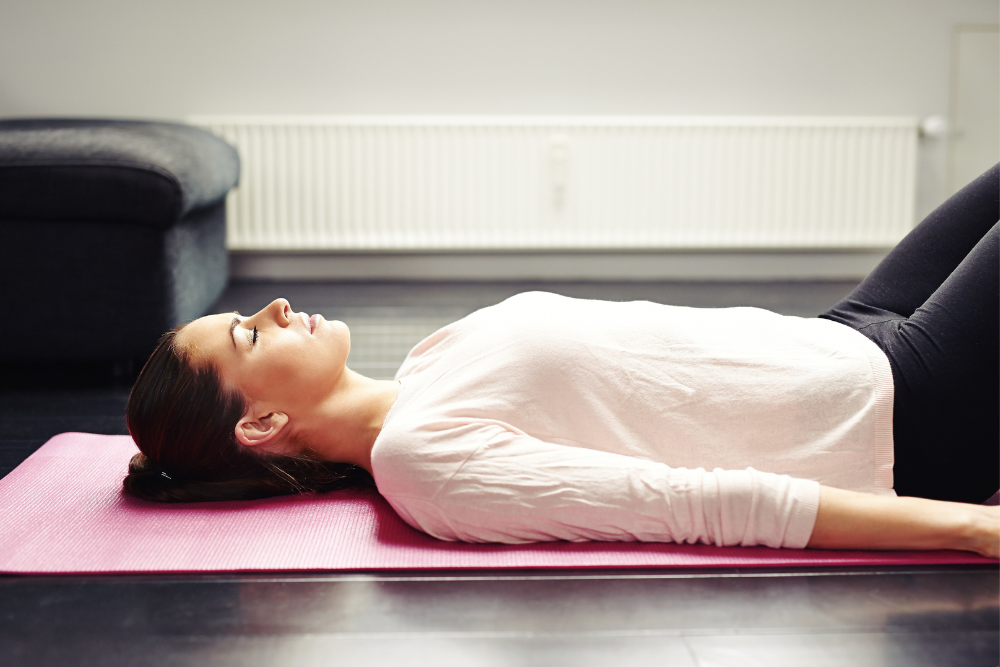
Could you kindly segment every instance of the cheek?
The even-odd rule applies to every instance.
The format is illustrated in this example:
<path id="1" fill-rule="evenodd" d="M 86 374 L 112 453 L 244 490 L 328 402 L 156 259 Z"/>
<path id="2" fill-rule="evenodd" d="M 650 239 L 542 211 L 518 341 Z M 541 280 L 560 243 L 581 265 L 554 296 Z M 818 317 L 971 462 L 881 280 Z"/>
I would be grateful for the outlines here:
<path id="1" fill-rule="evenodd" d="M 273 400 L 286 400 L 292 402 L 309 402 L 322 399 L 330 392 L 342 373 L 349 351 L 349 334 L 345 325 L 338 323 L 340 327 L 332 327 L 317 339 L 296 341 L 270 349 L 262 356 L 251 381 L 254 394 Z"/>
<path id="2" fill-rule="evenodd" d="M 303 405 L 324 399 L 332 390 L 342 374 L 350 348 L 350 335 L 346 325 L 339 321 L 327 322 L 311 337 L 306 338 L 293 335 L 277 337 L 269 345 L 247 361 L 231 379 L 252 402 L 261 401 L 274 402 L 289 406 Z"/>

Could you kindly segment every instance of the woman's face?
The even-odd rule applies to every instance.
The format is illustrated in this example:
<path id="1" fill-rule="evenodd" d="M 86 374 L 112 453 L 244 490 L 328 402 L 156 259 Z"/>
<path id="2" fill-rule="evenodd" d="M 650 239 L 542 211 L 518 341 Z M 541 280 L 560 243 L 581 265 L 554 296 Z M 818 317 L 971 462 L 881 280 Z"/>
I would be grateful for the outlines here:
<path id="1" fill-rule="evenodd" d="M 189 323 L 177 335 L 177 345 L 192 354 L 197 363 L 210 363 L 217 369 L 226 383 L 242 392 L 252 405 L 293 415 L 311 409 L 330 396 L 343 373 L 350 348 L 350 334 L 346 325 L 339 321 L 328 321 L 319 316 L 293 312 L 287 300 L 279 298 L 252 316 L 244 317 L 236 313 L 209 315 Z"/>

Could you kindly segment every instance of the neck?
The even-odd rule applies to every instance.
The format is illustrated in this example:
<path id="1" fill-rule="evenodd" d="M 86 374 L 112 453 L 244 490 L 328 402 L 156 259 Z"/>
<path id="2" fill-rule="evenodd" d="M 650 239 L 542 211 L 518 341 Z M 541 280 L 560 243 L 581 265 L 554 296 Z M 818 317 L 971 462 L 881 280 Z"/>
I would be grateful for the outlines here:
<path id="1" fill-rule="evenodd" d="M 301 416 L 296 434 L 305 441 L 316 456 L 322 460 L 357 465 L 372 473 L 371 452 L 376 439 L 381 431 L 384 421 L 398 394 L 399 384 L 396 380 L 381 381 L 370 379 L 346 368 L 332 394 L 315 408 L 312 414 Z"/>

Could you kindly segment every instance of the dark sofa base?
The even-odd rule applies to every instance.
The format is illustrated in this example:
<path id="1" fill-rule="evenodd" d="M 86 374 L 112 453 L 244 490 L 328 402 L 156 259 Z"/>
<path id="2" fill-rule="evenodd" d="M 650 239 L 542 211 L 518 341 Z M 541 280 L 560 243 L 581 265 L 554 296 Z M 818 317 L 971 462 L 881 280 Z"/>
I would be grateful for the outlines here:
<path id="1" fill-rule="evenodd" d="M 79 360 L 145 360 L 162 333 L 203 313 L 223 291 L 228 276 L 225 246 L 225 201 L 193 211 L 167 230 L 132 223 L 67 221 L 0 221 L 0 283 L 8 300 L 5 326 L 0 327 L 0 362 L 72 359 Z"/>

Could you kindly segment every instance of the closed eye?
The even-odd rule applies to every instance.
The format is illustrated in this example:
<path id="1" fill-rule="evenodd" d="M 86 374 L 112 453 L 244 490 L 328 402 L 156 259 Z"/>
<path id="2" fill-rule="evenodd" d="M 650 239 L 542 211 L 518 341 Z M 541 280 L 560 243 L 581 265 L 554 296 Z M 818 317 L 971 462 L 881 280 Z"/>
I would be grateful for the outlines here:
<path id="1" fill-rule="evenodd" d="M 233 311 L 235 316 L 231 320 L 229 328 L 229 336 L 232 342 L 234 350 L 236 348 L 236 343 L 234 334 L 235 330 L 239 323 L 239 312 Z"/>
<path id="2" fill-rule="evenodd" d="M 253 348 L 259 336 L 258 331 L 256 325 L 252 330 L 247 332 L 247 337 L 250 347 Z"/>

